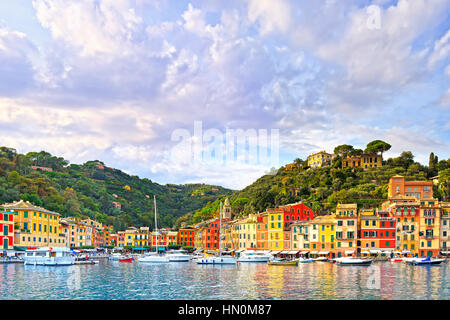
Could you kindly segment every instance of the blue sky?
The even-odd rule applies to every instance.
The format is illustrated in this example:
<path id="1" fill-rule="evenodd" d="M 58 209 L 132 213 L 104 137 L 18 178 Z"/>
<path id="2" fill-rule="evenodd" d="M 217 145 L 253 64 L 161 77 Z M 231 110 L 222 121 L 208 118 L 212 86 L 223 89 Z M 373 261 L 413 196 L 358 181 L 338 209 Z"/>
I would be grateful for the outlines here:
<path id="1" fill-rule="evenodd" d="M 339 144 L 352 144 L 361 149 L 373 139 L 383 139 L 393 146 L 385 157 L 396 156 L 403 151 L 413 151 L 417 161 L 426 164 L 431 151 L 443 159 L 450 158 L 450 18 L 450 0 L 393 0 L 354 1 L 346 0 L 297 1 L 293 0 L 170 1 L 166 0 L 17 0 L 0 2 L 0 144 L 16 148 L 20 152 L 46 150 L 76 163 L 97 159 L 112 167 L 162 183 L 212 183 L 236 189 L 245 187 L 274 166 L 281 166 L 298 157 L 304 159 L 311 153 L 324 149 L 330 152 Z M 216 144 L 209 143 L 204 135 L 201 149 L 206 155 L 222 145 L 219 138 L 229 129 L 279 130 L 278 144 L 272 148 L 279 151 L 278 160 L 265 162 L 253 155 L 235 152 L 236 160 L 216 161 L 193 158 L 194 123 L 200 121 L 204 130 L 216 137 Z M 260 136 L 250 138 L 243 151 L 262 146 Z M 188 143 L 182 146 L 172 138 L 178 132 Z"/>

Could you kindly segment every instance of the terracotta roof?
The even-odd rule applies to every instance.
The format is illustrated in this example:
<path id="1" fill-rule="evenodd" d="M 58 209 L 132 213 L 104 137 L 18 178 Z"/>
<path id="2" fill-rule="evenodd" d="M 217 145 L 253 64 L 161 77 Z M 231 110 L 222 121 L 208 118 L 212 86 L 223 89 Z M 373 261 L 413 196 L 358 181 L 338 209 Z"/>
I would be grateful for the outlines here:
<path id="1" fill-rule="evenodd" d="M 0 205 L 0 208 L 8 209 L 13 210 L 27 210 L 40 212 L 60 216 L 60 214 L 58 213 L 47 210 L 38 206 L 36 206 L 27 201 L 21 200 L 19 201 Z"/>
<path id="2" fill-rule="evenodd" d="M 337 205 L 337 209 L 353 209 L 357 208 L 357 204 L 353 203 L 354 204 L 339 204 Z"/>

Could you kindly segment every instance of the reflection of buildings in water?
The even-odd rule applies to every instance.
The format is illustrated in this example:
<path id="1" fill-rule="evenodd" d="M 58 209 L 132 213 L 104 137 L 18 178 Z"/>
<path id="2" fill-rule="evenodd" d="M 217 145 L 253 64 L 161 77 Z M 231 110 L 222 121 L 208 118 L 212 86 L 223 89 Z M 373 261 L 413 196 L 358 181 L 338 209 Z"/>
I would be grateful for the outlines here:
<path id="1" fill-rule="evenodd" d="M 317 281 L 315 285 L 316 290 L 322 294 L 321 299 L 332 299 L 336 297 L 337 289 L 337 275 L 336 270 L 338 266 L 335 264 L 327 262 L 315 262 L 314 264 L 318 270 L 317 276 L 315 278 Z"/>
<path id="2" fill-rule="evenodd" d="M 381 262 L 374 265 L 377 266 L 379 271 L 380 283 L 380 295 L 381 299 L 393 300 L 394 294 L 394 289 L 396 282 L 396 273 L 393 267 L 390 263 L 385 263 Z"/>

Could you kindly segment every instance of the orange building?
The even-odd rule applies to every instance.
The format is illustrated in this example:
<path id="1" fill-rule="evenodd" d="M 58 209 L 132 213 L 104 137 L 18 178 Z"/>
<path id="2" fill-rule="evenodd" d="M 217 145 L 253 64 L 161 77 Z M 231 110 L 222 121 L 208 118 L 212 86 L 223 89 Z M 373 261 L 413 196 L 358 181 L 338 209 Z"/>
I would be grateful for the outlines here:
<path id="1" fill-rule="evenodd" d="M 259 250 L 269 250 L 269 244 L 268 239 L 269 235 L 268 228 L 268 214 L 266 213 L 262 213 L 257 217 L 256 230 L 256 249 Z"/>
<path id="2" fill-rule="evenodd" d="M 195 229 L 191 227 L 186 227 L 184 228 L 180 228 L 177 235 L 177 244 L 183 246 L 191 247 L 195 247 L 194 243 L 195 239 Z"/>
<path id="3" fill-rule="evenodd" d="M 433 199 L 433 181 L 405 181 L 405 177 L 398 175 L 395 176 L 390 178 L 388 186 L 388 196 L 389 198 L 400 195 L 406 196 L 410 196 L 414 197 L 419 200 L 426 199 Z"/>

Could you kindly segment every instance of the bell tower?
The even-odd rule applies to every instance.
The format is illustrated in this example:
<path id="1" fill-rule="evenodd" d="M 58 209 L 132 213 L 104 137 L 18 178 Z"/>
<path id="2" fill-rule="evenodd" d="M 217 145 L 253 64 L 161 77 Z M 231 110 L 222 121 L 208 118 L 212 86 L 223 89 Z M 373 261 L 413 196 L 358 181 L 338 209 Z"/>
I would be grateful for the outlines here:
<path id="1" fill-rule="evenodd" d="M 222 218 L 225 219 L 230 219 L 231 221 L 231 207 L 230 202 L 228 198 L 226 198 L 224 204 Z"/>

